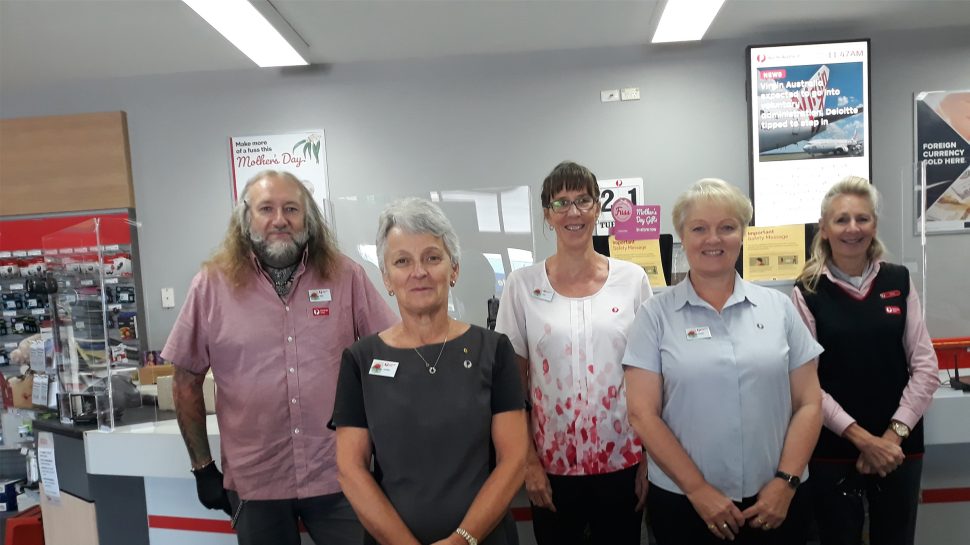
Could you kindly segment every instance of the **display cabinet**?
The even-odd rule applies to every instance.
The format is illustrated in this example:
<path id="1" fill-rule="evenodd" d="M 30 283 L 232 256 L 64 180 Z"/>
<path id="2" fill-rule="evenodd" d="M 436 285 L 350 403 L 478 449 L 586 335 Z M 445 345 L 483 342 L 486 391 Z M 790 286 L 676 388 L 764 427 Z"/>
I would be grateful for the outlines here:
<path id="1" fill-rule="evenodd" d="M 34 378 L 48 383 L 47 407 L 56 408 L 63 423 L 97 423 L 99 429 L 113 429 L 117 418 L 126 410 L 141 406 L 141 396 L 134 384 L 144 343 L 139 327 L 141 300 L 129 231 L 133 225 L 127 216 L 104 216 L 91 218 L 43 237 L 43 256 L 46 267 L 45 276 L 36 282 L 38 291 L 48 291 L 49 312 L 58 319 L 49 321 L 49 337 L 43 338 L 51 347 L 45 378 L 38 374 Z"/>
<path id="2" fill-rule="evenodd" d="M 112 429 L 115 418 L 126 408 L 142 403 L 132 384 L 145 345 L 142 320 L 144 313 L 137 264 L 137 227 L 132 210 L 113 210 L 84 213 L 8 218 L 0 220 L 0 356 L 0 366 L 12 389 L 4 414 L 3 425 L 4 445 L 20 442 L 24 431 L 13 425 L 16 415 L 22 413 L 28 423 L 41 412 L 59 413 L 66 423 L 96 424 L 103 429 Z M 120 402 L 108 410 L 113 395 Z"/>

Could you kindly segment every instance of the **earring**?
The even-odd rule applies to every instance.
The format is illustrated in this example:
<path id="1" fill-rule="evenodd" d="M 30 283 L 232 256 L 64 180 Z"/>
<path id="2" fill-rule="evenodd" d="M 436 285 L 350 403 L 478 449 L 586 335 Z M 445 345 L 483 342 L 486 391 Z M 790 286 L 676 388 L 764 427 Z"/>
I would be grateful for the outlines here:
<path id="1" fill-rule="evenodd" d="M 392 290 L 388 290 L 388 295 L 392 297 L 395 296 L 395 292 Z"/>
<path id="2" fill-rule="evenodd" d="M 450 287 L 455 287 L 456 283 L 456 281 L 455 280 L 451 280 L 450 283 Z"/>
<path id="3" fill-rule="evenodd" d="M 550 222 L 550 224 L 547 224 L 548 226 L 549 231 L 554 231 L 554 227 L 553 227 Z"/>

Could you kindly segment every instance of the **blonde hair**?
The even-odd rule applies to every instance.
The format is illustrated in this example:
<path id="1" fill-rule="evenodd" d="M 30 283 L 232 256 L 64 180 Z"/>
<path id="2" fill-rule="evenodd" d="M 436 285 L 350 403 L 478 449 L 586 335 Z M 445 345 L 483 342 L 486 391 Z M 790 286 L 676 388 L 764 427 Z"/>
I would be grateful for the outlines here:
<path id="1" fill-rule="evenodd" d="M 339 253 L 333 235 L 327 226 L 320 209 L 303 183 L 291 173 L 284 171 L 266 170 L 258 173 L 247 181 L 233 210 L 230 222 L 224 238 L 209 260 L 202 264 L 204 268 L 216 269 L 224 275 L 234 288 L 244 287 L 252 277 L 252 244 L 250 238 L 250 208 L 248 200 L 250 190 L 257 182 L 270 178 L 274 178 L 288 181 L 298 188 L 305 213 L 304 224 L 308 236 L 307 245 L 307 253 L 308 267 L 316 270 L 321 277 L 328 278 L 335 268 Z"/>
<path id="2" fill-rule="evenodd" d="M 740 223 L 742 235 L 750 222 L 753 214 L 753 208 L 750 200 L 736 187 L 720 179 L 712 178 L 705 178 L 698 181 L 678 197 L 674 205 L 672 214 L 675 229 L 679 237 L 683 239 L 683 227 L 691 207 L 699 201 L 706 201 L 719 203 L 728 206 L 732 214 Z"/>
<path id="3" fill-rule="evenodd" d="M 819 231 L 815 234 L 811 247 L 811 255 L 796 281 L 801 284 L 808 293 L 815 293 L 824 266 L 832 260 L 832 252 L 830 242 L 823 238 L 821 228 L 831 212 L 832 202 L 838 197 L 847 195 L 859 197 L 865 199 L 869 202 L 876 227 L 878 224 L 879 192 L 866 178 L 855 176 L 847 176 L 832 186 L 823 198 L 821 205 L 819 224 Z M 867 250 L 867 257 L 870 262 L 875 261 L 882 257 L 885 252 L 885 246 L 875 234 Z"/>

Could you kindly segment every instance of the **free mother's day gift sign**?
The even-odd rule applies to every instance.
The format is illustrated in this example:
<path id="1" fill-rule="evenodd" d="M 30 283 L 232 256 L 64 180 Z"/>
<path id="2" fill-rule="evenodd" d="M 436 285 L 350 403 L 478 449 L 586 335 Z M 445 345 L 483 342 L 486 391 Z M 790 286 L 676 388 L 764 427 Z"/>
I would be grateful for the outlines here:
<path id="1" fill-rule="evenodd" d="M 648 276 L 651 286 L 656 288 L 667 286 L 663 272 L 659 241 L 660 233 L 660 205 L 636 205 L 630 199 L 620 198 L 615 200 L 611 208 L 613 223 L 609 240 L 610 255 L 615 258 L 629 261 L 641 266 Z"/>

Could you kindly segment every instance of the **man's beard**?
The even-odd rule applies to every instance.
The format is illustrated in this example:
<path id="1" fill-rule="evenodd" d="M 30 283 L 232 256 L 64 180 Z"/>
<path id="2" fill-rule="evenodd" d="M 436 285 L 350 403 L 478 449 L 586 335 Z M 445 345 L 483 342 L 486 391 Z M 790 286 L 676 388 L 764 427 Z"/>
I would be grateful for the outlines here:
<path id="1" fill-rule="evenodd" d="M 298 261 L 301 256 L 309 238 L 309 231 L 305 229 L 302 232 L 295 234 L 291 240 L 284 239 L 272 241 L 268 241 L 260 235 L 250 230 L 249 238 L 254 252 L 261 263 L 269 267 L 282 268 L 292 265 Z"/>

